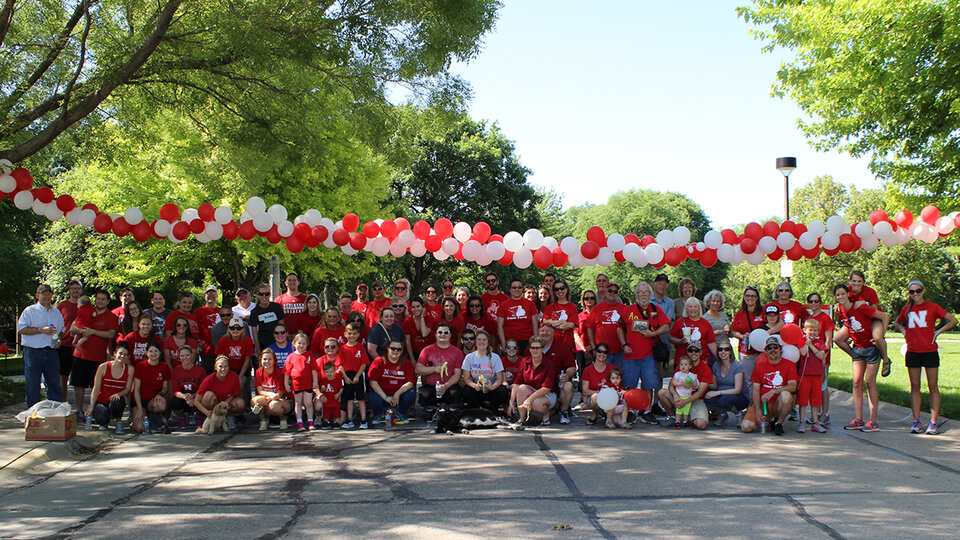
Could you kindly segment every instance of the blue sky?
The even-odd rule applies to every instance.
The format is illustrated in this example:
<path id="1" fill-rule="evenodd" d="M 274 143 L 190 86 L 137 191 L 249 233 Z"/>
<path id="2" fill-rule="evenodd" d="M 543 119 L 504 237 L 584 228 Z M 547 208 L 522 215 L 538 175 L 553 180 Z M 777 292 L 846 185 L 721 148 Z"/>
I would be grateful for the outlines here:
<path id="1" fill-rule="evenodd" d="M 800 112 L 792 101 L 769 96 L 783 53 L 761 54 L 761 44 L 748 33 L 750 27 L 737 16 L 734 8 L 745 3 L 719 0 L 686 2 L 612 1 L 585 2 L 526 0 L 506 0 L 495 30 L 486 36 L 481 53 L 472 62 L 454 65 L 454 70 L 471 83 L 474 95 L 469 108 L 472 118 L 496 121 L 507 137 L 514 141 L 521 161 L 535 172 L 530 181 L 562 193 L 564 206 L 604 202 L 611 194 L 624 189 L 641 188 L 682 192 L 702 206 L 716 228 L 783 214 L 783 181 L 774 164 L 778 156 L 797 156 L 798 168 L 791 176 L 791 190 L 826 173 L 843 183 L 861 188 L 879 187 L 864 158 L 813 151 L 796 125 Z"/>

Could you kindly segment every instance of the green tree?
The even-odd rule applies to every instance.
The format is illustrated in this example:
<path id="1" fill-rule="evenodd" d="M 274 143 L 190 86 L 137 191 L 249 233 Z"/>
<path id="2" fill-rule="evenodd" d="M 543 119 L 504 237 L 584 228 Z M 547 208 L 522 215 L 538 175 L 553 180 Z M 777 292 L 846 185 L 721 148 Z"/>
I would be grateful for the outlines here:
<path id="1" fill-rule="evenodd" d="M 924 199 L 912 201 L 918 207 L 937 199 L 948 210 L 955 209 L 960 191 L 960 140 L 955 135 L 960 126 L 960 88 L 956 83 L 956 67 L 960 59 L 960 12 L 955 1 L 937 2 L 926 0 L 874 0 L 834 1 L 754 0 L 751 6 L 737 9 L 741 17 L 757 27 L 751 31 L 764 45 L 764 50 L 785 49 L 793 56 L 779 69 L 773 95 L 788 96 L 798 104 L 807 119 L 800 121 L 801 127 L 817 149 L 840 148 L 856 156 L 871 155 L 873 171 L 883 178 L 893 180 L 905 193 Z"/>

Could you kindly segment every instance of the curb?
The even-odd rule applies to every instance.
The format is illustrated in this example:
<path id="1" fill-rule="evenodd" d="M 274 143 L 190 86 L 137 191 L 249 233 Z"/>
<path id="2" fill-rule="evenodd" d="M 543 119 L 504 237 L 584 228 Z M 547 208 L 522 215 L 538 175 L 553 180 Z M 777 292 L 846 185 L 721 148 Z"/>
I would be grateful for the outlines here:
<path id="1" fill-rule="evenodd" d="M 115 440 L 125 440 L 133 435 L 116 437 L 110 431 L 101 431 L 99 432 L 85 432 L 65 441 L 37 441 L 38 446 L 30 449 L 4 465 L 0 469 L 0 477 L 13 477 L 21 475 L 48 463 L 55 462 L 79 461 L 97 453 L 101 447 Z"/>

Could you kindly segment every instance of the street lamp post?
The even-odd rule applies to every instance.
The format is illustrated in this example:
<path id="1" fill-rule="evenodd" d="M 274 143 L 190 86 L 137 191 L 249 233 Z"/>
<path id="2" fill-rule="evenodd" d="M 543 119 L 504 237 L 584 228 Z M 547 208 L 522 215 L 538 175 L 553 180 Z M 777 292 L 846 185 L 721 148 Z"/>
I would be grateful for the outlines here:
<path id="1" fill-rule="evenodd" d="M 789 209 L 789 175 L 796 169 L 797 161 L 795 157 L 781 157 L 776 159 L 776 168 L 780 171 L 784 178 L 785 215 L 785 220 L 790 220 Z"/>

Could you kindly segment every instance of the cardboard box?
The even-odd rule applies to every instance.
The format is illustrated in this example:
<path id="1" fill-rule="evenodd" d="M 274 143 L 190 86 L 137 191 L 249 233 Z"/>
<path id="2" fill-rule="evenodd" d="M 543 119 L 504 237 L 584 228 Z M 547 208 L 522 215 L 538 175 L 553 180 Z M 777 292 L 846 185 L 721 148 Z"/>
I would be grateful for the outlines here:
<path id="1" fill-rule="evenodd" d="M 48 418 L 34 417 L 28 418 L 25 428 L 25 440 L 50 441 L 61 441 L 69 439 L 76 436 L 76 415 L 70 415 L 65 417 L 58 417 Z"/>

